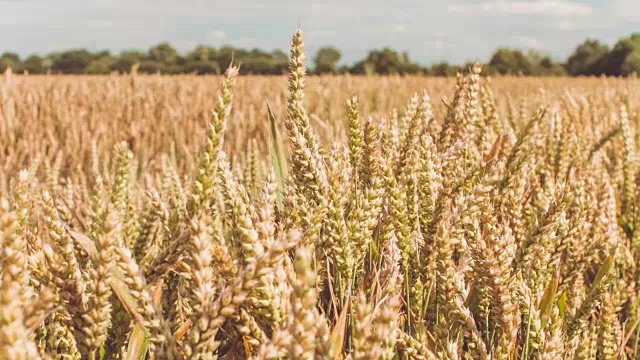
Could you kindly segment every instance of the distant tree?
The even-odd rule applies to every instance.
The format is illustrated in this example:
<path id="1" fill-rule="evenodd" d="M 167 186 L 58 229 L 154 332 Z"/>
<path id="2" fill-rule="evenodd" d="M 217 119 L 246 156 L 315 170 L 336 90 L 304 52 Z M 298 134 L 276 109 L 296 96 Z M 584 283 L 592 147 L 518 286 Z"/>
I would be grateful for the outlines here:
<path id="1" fill-rule="evenodd" d="M 531 75 L 533 66 L 531 61 L 526 54 L 519 50 L 502 48 L 496 51 L 492 57 L 488 65 L 494 69 L 498 74 L 514 74 Z"/>
<path id="2" fill-rule="evenodd" d="M 492 67 L 487 64 L 483 64 L 485 65 L 482 68 L 482 74 L 486 76 L 494 76 L 498 74 L 496 70 Z"/>
<path id="3" fill-rule="evenodd" d="M 529 70 L 530 72 L 526 75 L 539 76 L 561 76 L 568 75 L 565 66 L 561 63 L 554 61 L 548 53 L 542 52 L 538 50 L 529 50 L 525 55 L 530 65 Z"/>
<path id="4" fill-rule="evenodd" d="M 351 72 L 357 74 L 365 74 L 369 75 L 373 74 L 390 75 L 396 75 L 415 74 L 424 73 L 424 68 L 419 65 L 413 63 L 409 60 L 408 53 L 399 54 L 395 51 L 389 48 L 383 48 L 385 49 L 369 51 L 367 58 L 357 63 L 351 68 Z"/>
<path id="5" fill-rule="evenodd" d="M 537 67 L 537 71 L 538 75 L 543 76 L 566 76 L 569 74 L 566 67 L 561 63 L 553 61 L 550 57 L 544 57 L 540 62 Z"/>
<path id="6" fill-rule="evenodd" d="M 621 68 L 621 75 L 626 76 L 631 76 L 634 74 L 638 75 L 640 72 L 640 51 L 635 50 L 629 55 L 627 57 Z"/>
<path id="7" fill-rule="evenodd" d="M 406 63 L 405 63 L 403 67 L 402 74 L 413 75 L 428 75 L 429 73 L 429 69 L 419 64 L 410 61 Z"/>
<path id="8" fill-rule="evenodd" d="M 274 64 L 274 74 L 279 75 L 287 73 L 289 65 L 289 59 L 286 53 L 281 50 L 273 50 L 271 54 Z"/>
<path id="9" fill-rule="evenodd" d="M 272 57 L 268 54 L 254 48 L 251 52 L 242 54 L 240 52 L 240 58 L 238 58 L 238 62 L 240 65 L 240 70 L 242 74 L 268 74 L 273 73 L 274 69 L 274 65 Z"/>
<path id="10" fill-rule="evenodd" d="M 227 69 L 234 60 L 238 63 L 238 58 L 243 58 L 247 51 L 241 49 L 237 50 L 230 46 L 225 46 L 220 48 L 217 55 L 215 59 L 218 63 L 221 69 Z"/>
<path id="11" fill-rule="evenodd" d="M 184 69 L 186 72 L 198 74 L 200 75 L 205 74 L 220 74 L 221 70 L 219 65 L 216 61 L 212 60 L 205 60 L 203 61 L 188 61 L 184 67 Z"/>
<path id="12" fill-rule="evenodd" d="M 13 61 L 14 63 L 18 63 L 22 60 L 20 60 L 20 56 L 18 54 L 11 52 L 4 52 L 0 57 L 0 59 L 4 59 L 6 60 Z"/>
<path id="13" fill-rule="evenodd" d="M 367 75 L 367 76 L 371 76 L 376 74 L 376 65 L 374 62 L 370 61 L 363 61 L 365 62 L 361 62 L 362 67 L 362 71 L 361 73 Z M 358 71 L 355 73 L 360 73 L 359 69 L 355 71 Z"/>
<path id="14" fill-rule="evenodd" d="M 640 49 L 640 33 L 635 33 L 629 37 L 618 41 L 613 48 L 610 53 L 605 56 L 601 61 L 602 66 L 606 75 L 615 76 L 627 76 L 631 74 L 640 72 L 640 61 L 638 60 Z"/>
<path id="15" fill-rule="evenodd" d="M 240 74 L 247 74 L 280 75 L 285 73 L 288 69 L 288 58 L 286 54 L 279 50 L 268 52 L 263 51 L 259 49 L 255 49 L 248 51 L 241 49 L 235 49 L 233 56 L 233 62 L 240 66 Z M 225 59 L 225 63 L 230 62 L 230 59 Z"/>
<path id="16" fill-rule="evenodd" d="M 23 70 L 31 74 L 42 74 L 46 72 L 46 68 L 43 65 L 43 58 L 37 55 L 31 55 L 24 60 L 23 65 Z"/>
<path id="17" fill-rule="evenodd" d="M 94 58 L 92 54 L 86 50 L 82 49 L 76 49 L 50 55 L 51 61 L 52 59 L 51 71 L 59 73 L 72 74 L 80 74 L 85 73 L 88 66 Z"/>
<path id="18" fill-rule="evenodd" d="M 340 60 L 341 56 L 340 52 L 337 48 L 333 47 L 323 47 L 317 51 L 314 61 L 315 63 L 315 72 L 319 74 L 328 73 L 336 73 L 338 70 L 338 64 Z"/>
<path id="19" fill-rule="evenodd" d="M 109 74 L 111 71 L 111 66 L 114 61 L 112 57 L 101 57 L 93 60 L 89 63 L 86 69 L 86 73 L 91 74 Z"/>
<path id="20" fill-rule="evenodd" d="M 167 74 L 179 74 L 187 72 L 186 69 L 188 62 L 188 60 L 184 57 L 182 55 L 178 54 L 174 62 L 167 64 L 163 64 L 163 68 L 162 68 L 161 72 Z"/>
<path id="21" fill-rule="evenodd" d="M 237 49 L 227 46 L 219 50 L 214 60 L 218 63 L 221 70 L 226 70 L 232 62 L 240 66 L 240 74 L 281 74 L 286 71 L 288 64 L 288 57 L 281 51 L 266 52 L 259 49 L 253 49 L 249 51 L 242 49 Z"/>
<path id="22" fill-rule="evenodd" d="M 458 66 L 452 65 L 446 62 L 442 62 L 431 65 L 429 73 L 432 74 L 430 75 L 444 77 L 455 76 L 462 69 Z"/>
<path id="23" fill-rule="evenodd" d="M 113 71 L 129 72 L 134 64 L 139 64 L 138 71 L 149 73 L 176 74 L 180 73 L 217 74 L 225 71 L 232 62 L 240 66 L 240 74 L 280 75 L 288 72 L 288 55 L 281 50 L 267 51 L 256 49 L 250 50 L 225 46 L 218 49 L 207 45 L 198 45 L 183 57 L 170 43 L 162 42 L 145 51 L 125 51 L 114 57 L 106 51 L 92 53 L 83 49 L 74 49 L 40 56 L 33 55 L 22 61 L 17 54 L 6 52 L 0 55 L 0 72 L 10 67 L 16 72 L 43 73 L 50 72 L 72 74 L 106 74 Z M 580 44 L 564 63 L 557 62 L 547 54 L 537 51 L 524 52 L 516 49 L 501 48 L 497 50 L 483 69 L 483 74 L 517 74 L 539 76 L 594 75 L 625 76 L 640 73 L 640 32 L 619 40 L 611 50 L 605 45 L 596 40 L 589 39 Z M 349 73 L 356 74 L 453 76 L 459 72 L 467 72 L 471 63 L 459 65 L 442 62 L 426 67 L 412 61 L 406 51 L 397 51 L 390 48 L 376 49 L 369 51 L 366 57 L 356 62 L 353 66 L 339 65 L 341 55 L 337 47 L 327 46 L 318 50 L 314 58 L 315 73 Z"/>
<path id="24" fill-rule="evenodd" d="M 214 47 L 207 46 L 203 45 L 199 45 L 187 54 L 186 58 L 188 61 L 203 62 L 214 60 L 218 52 Z"/>
<path id="25" fill-rule="evenodd" d="M 348 74 L 350 71 L 350 66 L 346 65 L 341 65 L 338 70 L 338 73 L 341 74 Z"/>
<path id="26" fill-rule="evenodd" d="M 21 71 L 22 65 L 21 59 L 20 59 L 19 55 L 11 52 L 4 52 L 0 58 L 0 72 L 4 72 L 7 68 L 11 68 L 15 72 Z"/>
<path id="27" fill-rule="evenodd" d="M 169 65 L 176 63 L 179 55 L 176 49 L 172 47 L 168 42 L 164 42 L 159 44 L 152 47 L 149 51 L 148 55 L 150 60 Z"/>
<path id="28" fill-rule="evenodd" d="M 608 55 L 609 49 L 607 45 L 601 43 L 597 40 L 588 39 L 577 47 L 567 60 L 566 66 L 568 73 L 575 76 L 582 75 L 598 75 L 605 70 L 600 68 L 604 57 Z"/>
<path id="29" fill-rule="evenodd" d="M 140 63 L 138 70 L 138 71 L 142 73 L 148 73 L 150 74 L 161 73 L 164 67 L 164 64 L 158 61 L 150 60 L 145 60 Z"/>
<path id="30" fill-rule="evenodd" d="M 567 70 L 563 64 L 554 61 L 548 56 L 543 56 L 536 65 L 534 72 L 533 70 L 534 75 L 543 76 L 564 76 L 568 75 Z"/>
<path id="31" fill-rule="evenodd" d="M 89 74 L 109 74 L 111 69 L 110 68 L 110 63 L 107 61 L 97 59 L 90 62 L 86 69 L 86 73 Z"/>
<path id="32" fill-rule="evenodd" d="M 112 70 L 111 71 L 112 64 L 114 64 L 116 60 L 108 51 L 103 51 L 94 55 L 94 59 L 88 64 L 86 69 L 86 73 L 91 74 L 109 74 Z"/>
<path id="33" fill-rule="evenodd" d="M 390 49 L 386 48 L 382 50 L 374 50 L 370 51 L 365 59 L 355 64 L 351 70 L 354 74 L 364 74 L 368 75 L 379 74 L 395 74 L 399 72 L 400 64 L 401 62 L 397 52 Z"/>
<path id="34" fill-rule="evenodd" d="M 219 73 L 219 66 L 214 59 L 217 53 L 216 49 L 212 47 L 204 45 L 199 45 L 188 53 L 184 59 L 183 71 L 198 74 L 215 74 Z"/>
<path id="35" fill-rule="evenodd" d="M 128 50 L 120 53 L 120 54 L 110 66 L 110 70 L 124 73 L 129 72 L 134 64 L 139 64 L 146 59 L 147 55 L 143 52 L 132 50 Z"/>
<path id="36" fill-rule="evenodd" d="M 374 64 L 375 68 L 375 72 L 378 74 L 391 74 L 393 75 L 401 73 L 403 65 L 403 60 L 397 52 L 388 48 L 385 48 L 381 51 L 374 51 L 369 54 L 368 60 Z"/>
<path id="37" fill-rule="evenodd" d="M 54 63 L 54 60 L 57 55 L 55 54 L 49 54 L 42 60 L 41 64 L 44 69 L 43 73 L 48 73 L 52 71 L 52 67 Z"/>
<path id="38" fill-rule="evenodd" d="M 278 49 L 271 51 L 271 55 L 277 63 L 288 63 L 289 59 L 287 54 L 283 51 Z"/>

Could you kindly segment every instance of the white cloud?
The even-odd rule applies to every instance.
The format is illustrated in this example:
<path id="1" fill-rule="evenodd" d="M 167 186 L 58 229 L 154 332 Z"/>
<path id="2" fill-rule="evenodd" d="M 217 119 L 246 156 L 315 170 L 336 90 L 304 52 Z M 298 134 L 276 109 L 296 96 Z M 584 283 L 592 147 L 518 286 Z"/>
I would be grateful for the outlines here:
<path id="1" fill-rule="evenodd" d="M 216 40 L 221 40 L 225 39 L 226 35 L 224 31 L 218 30 L 210 30 L 208 34 L 211 39 Z"/>
<path id="2" fill-rule="evenodd" d="M 448 13 L 468 13 L 472 14 L 485 13 L 490 13 L 506 15 L 535 15 L 558 16 L 586 16 L 591 14 L 592 10 L 591 6 L 563 0 L 514 1 L 505 0 L 498 0 L 477 4 L 462 3 L 456 4 L 450 4 L 448 7 Z"/>
<path id="3" fill-rule="evenodd" d="M 523 36 L 518 38 L 518 40 L 521 45 L 529 49 L 531 49 L 540 50 L 544 48 L 544 44 L 541 40 L 531 37 Z"/>

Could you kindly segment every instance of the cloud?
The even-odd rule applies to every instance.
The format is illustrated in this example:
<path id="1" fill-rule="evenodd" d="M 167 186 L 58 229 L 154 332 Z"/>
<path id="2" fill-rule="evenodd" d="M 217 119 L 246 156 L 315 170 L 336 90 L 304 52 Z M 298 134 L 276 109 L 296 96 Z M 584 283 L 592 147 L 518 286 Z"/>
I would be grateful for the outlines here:
<path id="1" fill-rule="evenodd" d="M 541 40 L 531 37 L 525 36 L 523 36 L 518 38 L 519 43 L 523 46 L 530 49 L 540 50 L 544 48 L 544 44 Z"/>
<path id="2" fill-rule="evenodd" d="M 218 30 L 212 30 L 208 32 L 209 37 L 213 40 L 221 40 L 225 39 L 226 35 L 224 31 Z"/>
<path id="3" fill-rule="evenodd" d="M 478 4 L 461 3 L 457 4 L 450 4 L 448 7 L 448 13 L 476 14 L 480 14 L 484 13 L 489 14 L 514 15 L 534 15 L 557 16 L 586 16 L 592 14 L 592 6 L 561 0 L 516 1 L 504 0 L 497 0 Z"/>

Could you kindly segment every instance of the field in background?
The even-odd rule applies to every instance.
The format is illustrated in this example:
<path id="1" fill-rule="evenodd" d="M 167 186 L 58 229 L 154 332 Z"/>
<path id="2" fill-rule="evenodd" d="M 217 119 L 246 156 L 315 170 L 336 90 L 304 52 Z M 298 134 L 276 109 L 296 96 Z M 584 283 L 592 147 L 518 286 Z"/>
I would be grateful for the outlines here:
<path id="1" fill-rule="evenodd" d="M 638 357 L 640 310 L 640 219 L 638 79 L 481 78 L 478 68 L 458 79 L 398 77 L 305 77 L 300 34 L 293 39 L 290 77 L 237 77 L 232 67 L 225 77 L 165 76 L 21 76 L 6 74 L 0 80 L 0 190 L 0 359 L 68 358 L 213 358 L 370 359 L 613 359 Z"/>
<path id="2" fill-rule="evenodd" d="M 7 176 L 27 167 L 36 157 L 54 163 L 58 157 L 64 170 L 83 168 L 89 169 L 92 154 L 108 157 L 117 141 L 128 141 L 141 167 L 157 168 L 162 154 L 175 154 L 180 167 L 190 173 L 194 167 L 194 156 L 205 141 L 207 122 L 220 89 L 221 77 L 209 76 L 27 76 L 13 75 L 2 78 L 0 89 L 0 162 L 5 171 L 0 175 L 0 183 L 6 188 Z M 424 91 L 429 95 L 436 116 L 441 116 L 443 111 L 441 99 L 452 96 L 455 86 L 455 78 L 393 77 L 314 76 L 307 79 L 306 101 L 312 124 L 325 145 L 330 145 L 332 141 L 344 141 L 347 127 L 345 101 L 355 94 L 359 100 L 361 113 L 378 118 L 390 118 L 395 110 L 402 113 L 412 95 Z M 583 101 L 582 97 L 598 98 L 620 96 L 637 97 L 638 92 L 636 80 L 587 78 L 583 79 L 498 77 L 490 81 L 497 105 L 505 119 L 529 116 L 540 103 L 558 106 L 567 101 Z M 248 76 L 237 79 L 233 109 L 228 126 L 225 148 L 232 158 L 246 155 L 248 141 L 256 139 L 262 155 L 268 148 L 269 127 L 267 101 L 271 107 L 282 130 L 286 111 L 287 77 Z"/>

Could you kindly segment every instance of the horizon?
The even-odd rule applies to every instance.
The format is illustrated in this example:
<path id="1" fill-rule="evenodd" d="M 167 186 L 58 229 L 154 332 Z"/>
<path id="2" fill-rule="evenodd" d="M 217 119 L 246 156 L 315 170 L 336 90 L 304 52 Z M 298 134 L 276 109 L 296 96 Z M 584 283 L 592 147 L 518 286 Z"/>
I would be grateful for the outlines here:
<path id="1" fill-rule="evenodd" d="M 407 51 L 412 61 L 425 65 L 444 61 L 458 64 L 477 61 L 486 62 L 497 49 L 502 47 L 524 50 L 535 50 L 549 55 L 556 60 L 565 59 L 577 46 L 589 37 L 611 46 L 619 39 L 628 36 L 640 27 L 640 4 L 632 0 L 616 0 L 604 3 L 596 1 L 540 0 L 530 1 L 493 0 L 441 1 L 419 4 L 403 1 L 398 4 L 387 4 L 377 0 L 366 5 L 359 1 L 338 2 L 334 0 L 326 4 L 312 4 L 308 0 L 297 4 L 264 4 L 255 0 L 242 0 L 235 3 L 208 4 L 197 0 L 188 0 L 188 6 L 163 0 L 156 1 L 153 8 L 138 1 L 97 1 L 90 4 L 74 0 L 65 0 L 53 6 L 41 0 L 0 0 L 0 52 L 15 52 L 23 58 L 33 54 L 40 55 L 72 49 L 85 49 L 92 52 L 107 50 L 114 54 L 129 50 L 145 51 L 156 44 L 167 41 L 183 55 L 200 44 L 219 48 L 227 44 L 236 48 L 287 51 L 291 36 L 297 27 L 305 33 L 308 57 L 312 56 L 321 47 L 334 46 L 342 52 L 341 64 L 350 64 L 365 57 L 368 51 L 387 47 L 399 51 Z"/>

